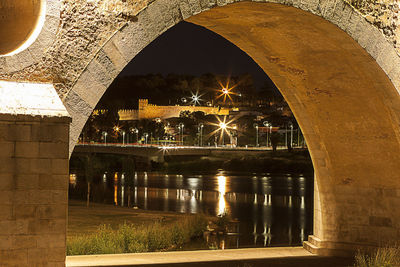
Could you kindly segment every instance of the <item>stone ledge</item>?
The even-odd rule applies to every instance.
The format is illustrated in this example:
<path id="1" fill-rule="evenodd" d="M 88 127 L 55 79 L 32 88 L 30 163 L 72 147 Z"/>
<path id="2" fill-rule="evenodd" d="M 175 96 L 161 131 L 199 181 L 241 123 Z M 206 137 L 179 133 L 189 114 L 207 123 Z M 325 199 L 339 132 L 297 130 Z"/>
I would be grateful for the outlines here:
<path id="1" fill-rule="evenodd" d="M 15 116 L 20 115 L 34 117 L 38 116 L 43 117 L 70 117 L 52 84 L 28 83 L 14 82 L 4 81 L 0 81 L 0 114 L 7 115 L 13 115 Z M 6 117 L 1 118 L 6 120 Z"/>
<path id="2" fill-rule="evenodd" d="M 312 253 L 321 256 L 328 256 L 349 257 L 353 257 L 355 253 L 360 249 L 372 249 L 377 247 L 370 244 L 358 243 L 334 242 L 328 241 L 324 241 L 313 235 L 308 236 L 308 241 L 303 241 L 303 248 Z"/>

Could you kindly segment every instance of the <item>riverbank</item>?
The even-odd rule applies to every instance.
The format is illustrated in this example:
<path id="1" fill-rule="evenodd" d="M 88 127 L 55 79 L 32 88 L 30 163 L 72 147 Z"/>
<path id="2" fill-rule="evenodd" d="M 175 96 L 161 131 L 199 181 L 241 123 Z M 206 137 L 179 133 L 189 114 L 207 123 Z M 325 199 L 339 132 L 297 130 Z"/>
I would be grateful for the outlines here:
<path id="1" fill-rule="evenodd" d="M 115 254 L 126 253 L 135 253 L 178 250 L 193 240 L 202 237 L 207 228 L 208 222 L 207 217 L 201 214 L 191 215 L 179 215 L 166 213 L 141 211 L 121 208 L 98 204 L 91 207 L 86 207 L 82 205 L 84 203 L 72 202 L 69 209 L 70 211 L 67 241 L 67 255 Z"/>
<path id="2" fill-rule="evenodd" d="M 313 173 L 313 167 L 311 159 L 307 150 L 294 150 L 290 152 L 286 151 L 267 151 L 257 155 L 237 154 L 222 153 L 196 159 L 184 158 L 181 157 L 171 158 L 162 164 L 153 164 L 153 170 L 169 173 L 201 172 L 205 170 L 210 171 L 215 171 L 222 169 L 226 171 L 243 172 L 255 173 L 276 172 L 288 172 L 286 171 L 301 173 Z"/>
<path id="3" fill-rule="evenodd" d="M 116 229 L 125 222 L 128 224 L 140 225 L 144 225 L 156 222 L 159 222 L 164 225 L 172 223 L 182 219 L 188 215 L 169 212 L 153 211 L 116 206 L 107 204 L 91 203 L 89 207 L 86 207 L 86 201 L 69 200 L 68 215 L 68 222 L 67 235 L 68 237 L 94 233 L 102 225 L 109 225 L 112 229 Z"/>

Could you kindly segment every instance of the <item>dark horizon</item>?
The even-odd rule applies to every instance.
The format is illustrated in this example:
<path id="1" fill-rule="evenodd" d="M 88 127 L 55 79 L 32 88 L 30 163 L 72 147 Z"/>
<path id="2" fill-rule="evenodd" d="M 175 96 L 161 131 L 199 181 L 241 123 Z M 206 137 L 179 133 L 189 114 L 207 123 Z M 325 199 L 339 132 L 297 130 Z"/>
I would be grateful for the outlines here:
<path id="1" fill-rule="evenodd" d="M 221 36 L 203 27 L 187 22 L 181 22 L 176 25 L 157 38 L 137 55 L 131 61 L 120 74 L 122 76 L 129 76 L 153 74 L 160 74 L 165 76 L 171 73 L 199 76 L 206 73 L 210 73 L 228 76 L 234 76 L 246 74 L 250 74 L 253 78 L 256 89 L 266 87 L 271 90 L 278 90 L 273 83 L 257 63 L 244 52 L 236 46 Z"/>

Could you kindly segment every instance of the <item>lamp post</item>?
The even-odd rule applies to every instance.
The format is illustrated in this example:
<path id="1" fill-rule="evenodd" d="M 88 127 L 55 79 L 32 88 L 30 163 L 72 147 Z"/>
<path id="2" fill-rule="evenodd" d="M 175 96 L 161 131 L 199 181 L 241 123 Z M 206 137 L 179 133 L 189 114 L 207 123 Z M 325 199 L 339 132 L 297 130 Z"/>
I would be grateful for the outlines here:
<path id="1" fill-rule="evenodd" d="M 292 148 L 293 142 L 293 123 L 291 122 L 290 121 L 289 126 L 291 133 L 290 138 L 291 136 L 290 141 L 290 145 Z"/>
<path id="2" fill-rule="evenodd" d="M 233 128 L 235 132 L 235 147 L 239 146 L 238 145 L 238 136 L 237 125 L 235 125 L 237 124 L 233 125 Z"/>
<path id="3" fill-rule="evenodd" d="M 222 136 L 221 134 L 222 138 L 222 146 L 224 146 L 224 133 L 227 127 L 226 123 L 224 122 L 220 122 L 219 126 L 221 131 L 222 131 Z"/>
<path id="4" fill-rule="evenodd" d="M 256 147 L 260 146 L 259 145 L 258 136 L 258 130 L 259 126 L 255 123 L 253 126 L 255 127 L 256 131 Z"/>
<path id="5" fill-rule="evenodd" d="M 269 142 L 272 147 L 271 137 L 272 135 L 272 124 L 269 124 Z"/>
<path id="6" fill-rule="evenodd" d="M 148 139 L 148 133 L 144 133 L 145 141 L 146 146 L 147 145 Z"/>
<path id="7" fill-rule="evenodd" d="M 202 146 L 202 135 L 203 127 L 204 127 L 203 123 L 200 123 L 198 128 L 199 132 L 199 146 Z"/>
<path id="8" fill-rule="evenodd" d="M 297 132 L 297 136 L 298 134 L 297 141 L 297 146 L 300 147 L 300 129 L 298 125 Z"/>
<path id="9" fill-rule="evenodd" d="M 125 146 L 125 136 L 126 132 L 124 131 L 122 131 L 123 142 L 123 146 Z"/>
<path id="10" fill-rule="evenodd" d="M 287 124 L 285 124 L 285 147 L 287 147 Z"/>
<path id="11" fill-rule="evenodd" d="M 179 123 L 179 128 L 181 131 L 182 132 L 181 137 L 181 143 L 183 147 L 184 141 L 183 135 L 184 133 L 184 125 L 181 121 L 181 123 Z"/>
<path id="12" fill-rule="evenodd" d="M 136 136 L 136 144 L 138 141 L 138 129 L 136 128 L 130 128 L 130 131 L 133 135 L 135 132 Z"/>
<path id="13" fill-rule="evenodd" d="M 270 123 L 268 121 L 264 121 L 263 124 L 266 128 L 267 127 L 266 135 L 266 139 L 267 143 L 266 145 L 268 148 L 269 144 L 269 140 L 268 129 L 269 131 L 268 127 L 270 127 Z"/>
<path id="14" fill-rule="evenodd" d="M 107 132 L 103 131 L 102 133 L 104 141 L 104 145 L 106 145 L 106 142 Z"/>

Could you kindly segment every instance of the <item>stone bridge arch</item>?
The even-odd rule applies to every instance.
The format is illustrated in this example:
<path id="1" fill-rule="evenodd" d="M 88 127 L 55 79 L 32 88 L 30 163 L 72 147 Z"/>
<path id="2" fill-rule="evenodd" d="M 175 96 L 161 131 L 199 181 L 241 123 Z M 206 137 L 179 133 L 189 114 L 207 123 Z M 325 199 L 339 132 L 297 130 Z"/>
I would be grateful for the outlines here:
<path id="1" fill-rule="evenodd" d="M 396 209 L 400 204 L 400 181 L 398 171 L 400 165 L 399 128 L 399 76 L 399 59 L 395 51 L 378 29 L 369 24 L 358 12 L 342 1 L 285 1 L 277 3 L 266 3 L 269 1 L 230 1 L 236 3 L 204 1 L 177 1 L 157 0 L 140 12 L 136 23 L 131 23 L 111 37 L 90 62 L 68 94 L 64 102 L 73 119 L 71 130 L 70 149 L 72 149 L 90 113 L 113 80 L 131 59 L 159 35 L 182 20 L 188 21 L 205 27 L 219 34 L 239 47 L 257 62 L 275 83 L 287 100 L 305 135 L 315 169 L 314 234 L 305 245 L 309 250 L 321 254 L 338 254 L 361 247 L 372 246 L 400 239 L 400 217 Z"/>
<path id="2" fill-rule="evenodd" d="M 94 37 L 96 29 L 87 32 L 91 35 L 84 48 L 72 45 L 66 47 L 58 44 L 82 37 L 74 34 L 74 16 L 65 17 L 65 13 L 72 14 L 81 2 L 90 3 L 92 12 L 96 12 L 96 3 L 102 3 L 108 11 L 116 9 L 107 1 L 79 0 L 70 1 L 46 0 L 48 5 L 46 23 L 36 42 L 27 49 L 15 55 L 0 58 L 0 78 L 5 80 L 49 82 L 53 83 L 73 119 L 70 132 L 70 154 L 88 117 L 107 88 L 122 70 L 144 47 L 169 28 L 184 20 L 203 26 L 219 34 L 239 47 L 257 62 L 275 83 L 285 97 L 298 120 L 309 146 L 315 170 L 314 235 L 306 245 L 311 251 L 322 254 L 341 254 L 359 247 L 373 246 L 400 239 L 400 180 L 398 172 L 400 164 L 399 119 L 400 59 L 393 46 L 380 31 L 343 0 L 269 0 L 245 1 L 221 0 L 131 0 L 121 2 L 134 5 L 131 14 L 117 13 L 129 22 L 117 22 L 103 39 Z M 83 27 L 91 22 L 81 21 Z M 63 164 L 53 164 L 63 169 Z M 64 64 L 73 66 L 65 69 Z M 63 40 L 63 34 L 69 38 Z M 49 151 L 51 157 L 55 154 Z"/>

